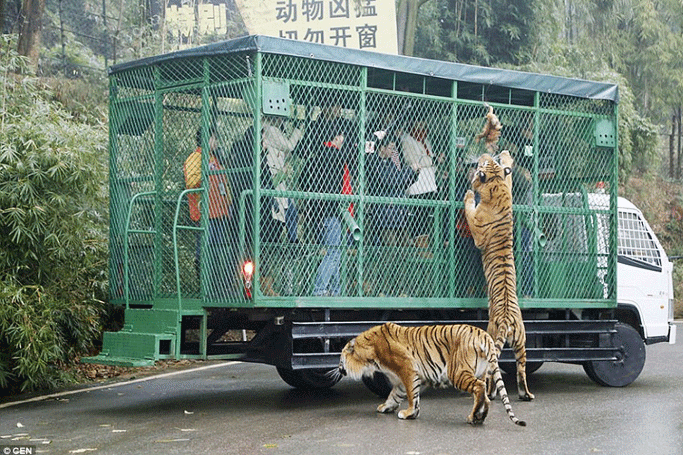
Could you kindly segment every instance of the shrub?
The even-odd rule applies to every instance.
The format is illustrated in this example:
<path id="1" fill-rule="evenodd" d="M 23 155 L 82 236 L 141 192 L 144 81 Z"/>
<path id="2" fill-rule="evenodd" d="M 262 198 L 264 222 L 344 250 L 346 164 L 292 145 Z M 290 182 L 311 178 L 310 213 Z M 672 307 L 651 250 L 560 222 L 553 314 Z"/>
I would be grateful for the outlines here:
<path id="1" fill-rule="evenodd" d="M 85 303 L 73 303 L 54 298 L 40 286 L 20 286 L 5 282 L 0 290 L 0 350 L 0 388 L 10 391 L 19 390 L 23 391 L 41 388 L 51 388 L 70 379 L 70 374 L 64 368 L 76 354 L 88 349 L 99 332 L 100 310 L 98 306 Z"/>
<path id="2" fill-rule="evenodd" d="M 53 93 L 26 74 L 25 62 L 13 52 L 10 41 L 4 37 L 0 62 L 0 219 L 0 388 L 28 390 L 53 386 L 66 378 L 62 367 L 76 356 L 89 351 L 100 330 L 100 320 L 106 288 L 107 223 L 106 210 L 106 125 L 102 122 L 75 118 L 56 101 Z"/>

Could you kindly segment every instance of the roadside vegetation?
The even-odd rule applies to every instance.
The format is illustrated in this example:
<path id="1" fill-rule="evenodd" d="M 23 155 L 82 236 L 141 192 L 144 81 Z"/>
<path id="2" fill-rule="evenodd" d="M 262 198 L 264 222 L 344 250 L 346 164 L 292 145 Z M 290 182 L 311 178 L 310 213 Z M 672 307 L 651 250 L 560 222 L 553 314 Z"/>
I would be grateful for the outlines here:
<path id="1" fill-rule="evenodd" d="M 59 93 L 48 87 L 46 82 L 28 74 L 25 59 L 17 55 L 10 40 L 5 35 L 0 62 L 0 389 L 11 392 L 53 387 L 69 379 L 69 364 L 79 355 L 90 350 L 100 335 L 106 309 L 107 225 L 107 143 L 104 105 L 91 109 L 77 103 L 74 98 Z"/>

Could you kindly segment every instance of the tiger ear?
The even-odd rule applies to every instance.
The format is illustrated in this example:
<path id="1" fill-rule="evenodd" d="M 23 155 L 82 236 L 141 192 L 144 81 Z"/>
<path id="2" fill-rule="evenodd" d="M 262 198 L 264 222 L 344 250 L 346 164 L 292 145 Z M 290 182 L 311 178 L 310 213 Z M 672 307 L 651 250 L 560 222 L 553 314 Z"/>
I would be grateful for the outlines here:
<path id="1" fill-rule="evenodd" d="M 356 340 L 354 337 L 349 343 L 349 348 L 351 352 L 353 352 Z"/>
<path id="2" fill-rule="evenodd" d="M 486 175 L 483 171 L 479 171 L 478 173 L 478 177 L 481 183 L 485 183 L 486 181 Z"/>
<path id="3" fill-rule="evenodd" d="M 506 167 L 502 170 L 504 171 L 504 175 L 506 176 L 510 175 L 512 171 L 510 167 Z"/>

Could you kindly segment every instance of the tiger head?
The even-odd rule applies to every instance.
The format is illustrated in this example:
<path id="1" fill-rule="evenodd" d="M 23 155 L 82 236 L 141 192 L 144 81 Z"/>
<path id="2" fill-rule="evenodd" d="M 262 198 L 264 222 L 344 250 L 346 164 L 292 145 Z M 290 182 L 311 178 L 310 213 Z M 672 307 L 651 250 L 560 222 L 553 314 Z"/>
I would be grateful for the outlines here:
<path id="1" fill-rule="evenodd" d="M 340 358 L 339 371 L 342 375 L 350 377 L 357 380 L 364 376 L 369 376 L 379 369 L 376 353 L 372 343 L 366 339 L 368 334 L 366 333 L 351 340 L 347 343 L 342 351 Z M 361 340 L 361 336 L 366 337 Z"/>
<path id="2" fill-rule="evenodd" d="M 498 187 L 500 183 L 504 183 L 510 192 L 512 185 L 512 180 L 511 176 L 513 161 L 509 151 L 505 150 L 499 156 L 500 164 L 492 157 L 488 154 L 483 154 L 478 161 L 478 165 L 472 180 L 472 189 L 480 195 L 482 202 L 488 201 L 493 195 L 489 188 Z"/>

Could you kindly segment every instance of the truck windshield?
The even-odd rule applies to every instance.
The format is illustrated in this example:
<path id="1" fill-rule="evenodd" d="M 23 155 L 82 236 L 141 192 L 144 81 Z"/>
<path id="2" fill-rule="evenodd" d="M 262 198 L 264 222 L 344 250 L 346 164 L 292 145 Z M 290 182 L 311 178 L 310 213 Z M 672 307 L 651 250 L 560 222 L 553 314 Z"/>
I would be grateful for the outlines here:
<path id="1" fill-rule="evenodd" d="M 659 250 L 649 230 L 642 219 L 635 213 L 620 211 L 618 219 L 619 228 L 618 243 L 618 255 L 627 257 L 631 259 L 648 263 L 656 266 L 661 267 L 661 259 Z"/>

